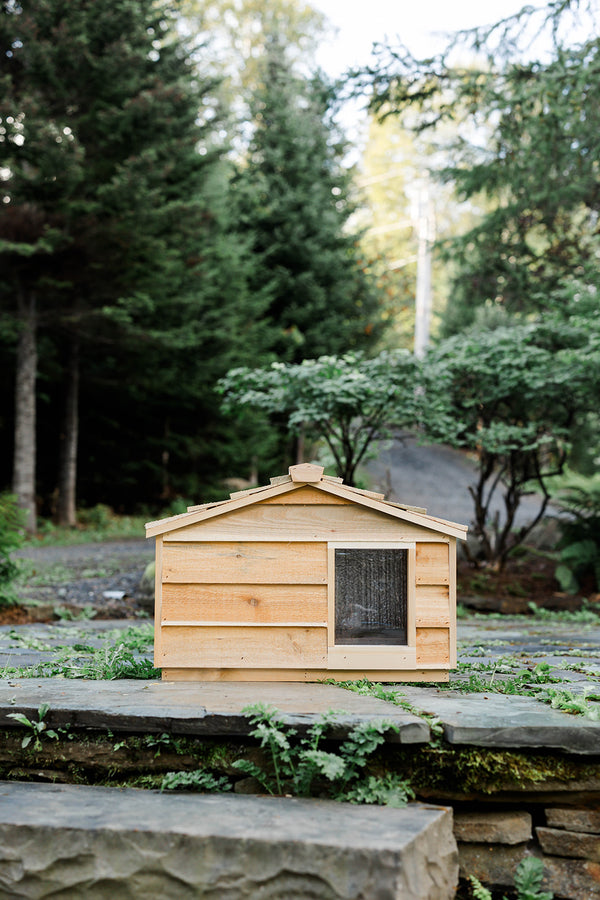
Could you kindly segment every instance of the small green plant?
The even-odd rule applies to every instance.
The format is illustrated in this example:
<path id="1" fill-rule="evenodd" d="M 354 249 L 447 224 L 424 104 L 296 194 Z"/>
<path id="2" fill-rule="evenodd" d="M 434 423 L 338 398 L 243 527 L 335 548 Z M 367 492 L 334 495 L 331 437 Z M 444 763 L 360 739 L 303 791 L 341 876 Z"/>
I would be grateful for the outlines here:
<path id="1" fill-rule="evenodd" d="M 48 728 L 44 720 L 45 717 L 50 708 L 48 704 L 42 704 L 38 710 L 38 721 L 32 721 L 24 713 L 11 713 L 7 716 L 13 719 L 29 729 L 30 734 L 26 734 L 21 743 L 22 748 L 27 748 L 33 739 L 33 750 L 41 750 L 41 736 L 44 735 L 49 738 L 58 740 L 59 736 L 57 732 Z"/>
<path id="2" fill-rule="evenodd" d="M 469 880 L 471 884 L 473 896 L 476 900 L 493 900 L 491 892 L 479 881 L 476 876 L 469 876 Z"/>
<path id="3" fill-rule="evenodd" d="M 539 699 L 550 704 L 552 708 L 555 708 L 574 715 L 583 715 L 594 721 L 600 721 L 600 706 L 593 706 L 589 704 L 592 699 L 597 699 L 596 695 L 592 695 L 592 686 L 590 685 L 588 689 L 584 690 L 583 694 L 575 694 L 567 688 L 547 688 L 539 697 Z"/>
<path id="4" fill-rule="evenodd" d="M 0 608 L 17 604 L 18 600 L 13 584 L 20 571 L 20 565 L 11 558 L 11 553 L 22 544 L 23 520 L 22 514 L 16 504 L 15 498 L 8 494 L 0 494 Z"/>
<path id="5" fill-rule="evenodd" d="M 124 678 L 145 679 L 155 679 L 160 677 L 160 670 L 154 668 L 152 661 L 145 655 L 152 645 L 153 639 L 153 624 L 149 622 L 139 626 L 133 626 L 123 629 L 116 629 L 106 632 L 103 647 L 95 648 L 90 645 L 77 643 L 70 646 L 55 646 L 39 644 L 36 649 L 54 651 L 52 658 L 32 666 L 17 668 L 6 667 L 4 674 L 21 677 L 46 677 L 83 678 L 97 680 L 112 680 Z M 30 645 L 32 640 L 14 632 L 15 638 L 20 644 L 24 642 Z"/>
<path id="6" fill-rule="evenodd" d="M 223 792 L 231 790 L 231 784 L 226 776 L 216 776 L 209 772 L 201 770 L 189 771 L 170 772 L 165 774 L 162 780 L 160 791 L 173 790 L 193 790 L 208 793 Z"/>
<path id="7" fill-rule="evenodd" d="M 321 749 L 321 744 L 335 718 L 335 713 L 328 713 L 309 728 L 305 737 L 297 741 L 297 731 L 286 724 L 276 709 L 259 703 L 244 710 L 254 728 L 250 733 L 267 753 L 268 763 L 266 767 L 249 760 L 236 760 L 234 766 L 257 780 L 269 793 L 309 797 L 316 791 L 327 793 L 336 800 L 358 803 L 384 803 L 395 806 L 403 806 L 414 795 L 408 784 L 400 779 L 373 775 L 364 777 L 364 770 L 374 751 L 384 742 L 386 732 L 398 729 L 391 722 L 384 720 L 360 723 L 348 735 L 345 741 L 340 744 L 337 752 Z"/>
<path id="8" fill-rule="evenodd" d="M 542 861 L 536 857 L 525 857 L 519 864 L 515 872 L 515 887 L 517 894 L 517 900 L 553 900 L 553 893 L 541 891 L 544 869 Z M 475 900 L 492 900 L 492 893 L 474 876 L 469 876 Z"/>

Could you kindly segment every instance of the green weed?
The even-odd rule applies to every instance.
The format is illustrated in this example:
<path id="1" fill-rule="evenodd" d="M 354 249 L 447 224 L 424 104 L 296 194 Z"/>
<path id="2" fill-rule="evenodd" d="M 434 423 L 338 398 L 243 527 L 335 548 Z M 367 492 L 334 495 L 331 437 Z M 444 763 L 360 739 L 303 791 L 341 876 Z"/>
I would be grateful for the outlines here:
<path id="1" fill-rule="evenodd" d="M 246 759 L 234 761 L 234 767 L 255 779 L 271 794 L 288 794 L 305 797 L 324 792 L 336 800 L 357 803 L 383 803 L 394 806 L 404 806 L 414 795 L 408 783 L 397 777 L 369 775 L 365 776 L 365 768 L 374 751 L 385 741 L 385 734 L 390 730 L 398 730 L 393 724 L 384 720 L 360 723 L 348 735 L 335 751 L 322 749 L 321 744 L 335 718 L 335 713 L 328 713 L 309 728 L 305 737 L 297 741 L 297 731 L 286 724 L 276 709 L 256 703 L 244 710 L 254 728 L 249 734 L 256 739 L 267 755 L 266 767 Z"/>
<path id="2" fill-rule="evenodd" d="M 515 872 L 515 887 L 517 894 L 517 900 L 553 900 L 553 894 L 541 890 L 544 869 L 542 861 L 536 857 L 526 857 L 519 864 Z M 469 880 L 472 886 L 474 899 L 479 900 L 492 900 L 492 893 L 474 876 L 470 876 Z"/>
<path id="3" fill-rule="evenodd" d="M 32 721 L 24 713 L 11 713 L 6 716 L 13 719 L 28 729 L 30 733 L 24 736 L 21 744 L 22 748 L 27 748 L 33 739 L 33 750 L 40 750 L 42 746 L 41 741 L 41 736 L 44 735 L 49 738 L 58 740 L 59 734 L 52 729 L 48 729 L 44 719 L 49 709 L 49 704 L 42 704 L 38 710 L 38 721 Z"/>
<path id="4" fill-rule="evenodd" d="M 229 780 L 226 776 L 216 776 L 209 772 L 201 770 L 189 771 L 170 772 L 165 774 L 162 779 L 160 790 L 193 790 L 208 793 L 230 791 L 232 786 Z"/>
<path id="5" fill-rule="evenodd" d="M 155 679 L 160 677 L 161 671 L 154 668 L 153 664 L 144 654 L 153 646 L 153 624 L 149 622 L 139 626 L 130 626 L 124 629 L 113 629 L 105 633 L 105 640 L 99 649 L 86 644 L 54 647 L 40 642 L 38 646 L 32 647 L 32 640 L 15 632 L 15 637 L 23 645 L 41 650 L 55 650 L 52 658 L 28 667 L 5 667 L 3 676 L 22 677 L 50 677 L 83 678 L 95 680 L 112 680 L 124 678 L 145 679 Z"/>

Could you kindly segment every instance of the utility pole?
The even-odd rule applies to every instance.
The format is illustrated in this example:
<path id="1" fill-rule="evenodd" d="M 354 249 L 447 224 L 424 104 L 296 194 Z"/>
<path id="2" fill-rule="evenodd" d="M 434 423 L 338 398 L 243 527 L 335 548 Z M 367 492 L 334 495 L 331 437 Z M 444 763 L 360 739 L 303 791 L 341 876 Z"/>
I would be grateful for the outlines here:
<path id="1" fill-rule="evenodd" d="M 415 317 L 414 354 L 419 360 L 424 357 L 429 341 L 430 325 L 432 309 L 432 250 L 435 237 L 435 222 L 433 205 L 430 192 L 430 184 L 428 179 L 424 179 L 419 189 L 418 201 L 417 226 L 418 245 L 417 256 L 417 273 Z"/>

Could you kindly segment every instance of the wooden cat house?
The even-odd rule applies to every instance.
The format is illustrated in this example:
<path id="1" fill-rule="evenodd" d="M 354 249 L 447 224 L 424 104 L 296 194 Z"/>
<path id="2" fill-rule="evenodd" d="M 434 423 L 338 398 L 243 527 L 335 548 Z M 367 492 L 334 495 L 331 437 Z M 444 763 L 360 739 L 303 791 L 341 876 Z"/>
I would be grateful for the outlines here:
<path id="1" fill-rule="evenodd" d="M 314 681 L 326 678 L 349 680 L 365 677 L 377 681 L 444 681 L 456 663 L 456 540 L 466 538 L 467 527 L 427 515 L 425 510 L 385 501 L 383 495 L 346 486 L 339 479 L 325 476 L 320 466 L 304 464 L 290 467 L 288 475 L 271 479 L 270 485 L 232 494 L 229 500 L 190 507 L 186 513 L 146 524 L 147 537 L 156 537 L 156 613 L 155 662 L 166 680 L 239 681 Z"/>

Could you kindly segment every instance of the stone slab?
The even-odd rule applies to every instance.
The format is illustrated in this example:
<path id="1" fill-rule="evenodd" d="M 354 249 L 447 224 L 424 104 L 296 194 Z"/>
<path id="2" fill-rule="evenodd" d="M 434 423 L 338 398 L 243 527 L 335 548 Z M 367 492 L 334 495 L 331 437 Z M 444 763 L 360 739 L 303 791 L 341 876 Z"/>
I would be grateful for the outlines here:
<path id="1" fill-rule="evenodd" d="M 600 811 L 582 809 L 564 808 L 549 808 L 545 810 L 547 823 L 550 827 L 567 829 L 572 831 L 596 834 L 600 834 Z"/>
<path id="2" fill-rule="evenodd" d="M 600 836 L 592 834 L 545 827 L 537 827 L 536 831 L 537 837 L 543 851 L 550 855 L 583 859 L 587 859 L 600 863 Z"/>
<path id="3" fill-rule="evenodd" d="M 36 719 L 40 704 L 48 704 L 50 708 L 46 718 L 48 724 L 55 727 L 69 725 L 73 728 L 108 729 L 125 732 L 154 732 L 169 731 L 175 734 L 222 736 L 246 735 L 252 729 L 247 717 L 242 711 L 246 706 L 260 702 L 278 709 L 287 723 L 302 731 L 332 710 L 338 712 L 332 730 L 332 737 L 343 737 L 358 724 L 367 720 L 389 720 L 399 729 L 397 734 L 389 731 L 387 740 L 405 744 L 426 743 L 431 735 L 426 721 L 389 702 L 347 691 L 334 685 L 293 683 L 230 683 L 152 682 L 141 680 L 85 681 L 54 678 L 38 679 L 0 679 L 0 725 L 15 727 L 15 722 L 8 715 L 18 711 Z"/>
<path id="4" fill-rule="evenodd" d="M 526 842 L 532 838 L 532 819 L 530 814 L 521 810 L 515 810 L 504 812 L 477 812 L 455 813 L 454 818 L 454 834 L 458 842 L 480 843 L 484 842 L 506 844 L 511 845 Z"/>
<path id="5" fill-rule="evenodd" d="M 0 897 L 17 897 L 30 900 L 53 896 L 90 900 L 158 898 L 171 900 L 290 900 L 450 900 L 454 895 L 459 871 L 450 810 L 414 803 L 403 809 L 355 806 L 325 801 L 219 795 L 164 795 L 153 791 L 0 782 Z"/>
<path id="6" fill-rule="evenodd" d="M 400 694 L 408 699 L 416 710 L 435 716 L 443 726 L 445 739 L 451 744 L 500 748 L 543 748 L 585 755 L 600 755 L 600 722 L 588 718 L 569 715 L 539 702 L 532 698 L 491 693 L 487 694 L 459 694 L 455 692 L 402 685 L 399 689 Z"/>

